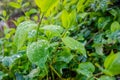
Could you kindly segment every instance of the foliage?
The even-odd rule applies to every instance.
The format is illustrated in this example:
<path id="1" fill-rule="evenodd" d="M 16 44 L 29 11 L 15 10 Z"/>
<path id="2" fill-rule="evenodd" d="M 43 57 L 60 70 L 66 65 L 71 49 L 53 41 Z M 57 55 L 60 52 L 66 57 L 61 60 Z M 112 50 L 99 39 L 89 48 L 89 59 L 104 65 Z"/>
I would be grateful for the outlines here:
<path id="1" fill-rule="evenodd" d="M 20 0 L 15 1 L 17 2 L 9 2 L 9 10 L 3 10 L 2 14 L 0 15 L 0 19 L 6 23 L 11 19 L 10 10 L 16 11 L 24 13 L 18 17 L 13 19 L 12 22 L 18 27 L 14 28 L 9 28 L 9 25 L 4 25 L 3 30 L 4 37 L 0 37 L 0 79 L 3 80 L 9 80 L 7 79 L 14 80 L 116 80 L 120 73 L 120 34 L 120 15 L 119 0 L 34 0 L 35 7 L 30 5 L 33 3 Z"/>

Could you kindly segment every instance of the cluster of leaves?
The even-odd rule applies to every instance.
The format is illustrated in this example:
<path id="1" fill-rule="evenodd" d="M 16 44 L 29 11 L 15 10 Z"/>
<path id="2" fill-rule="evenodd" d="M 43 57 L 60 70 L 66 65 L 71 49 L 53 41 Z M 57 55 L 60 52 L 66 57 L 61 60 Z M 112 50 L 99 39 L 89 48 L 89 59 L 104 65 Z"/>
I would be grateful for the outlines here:
<path id="1" fill-rule="evenodd" d="M 0 79 L 7 80 L 7 79 L 26 80 L 116 80 L 114 76 L 119 76 L 120 72 L 120 45 L 120 17 L 119 15 L 120 11 L 119 7 L 115 5 L 119 1 L 105 0 L 49 0 L 34 0 L 38 8 L 33 8 L 26 11 L 24 7 L 29 5 L 28 2 L 24 3 L 20 0 L 17 0 L 17 2 L 9 2 L 9 6 L 13 7 L 13 8 L 22 10 L 25 14 L 13 21 L 17 27 L 17 30 L 8 28 L 4 29 L 5 36 L 2 38 L 0 38 Z M 6 21 L 8 16 L 4 10 L 2 17 L 1 15 L 2 20 Z M 32 19 L 31 17 L 32 14 Z"/>

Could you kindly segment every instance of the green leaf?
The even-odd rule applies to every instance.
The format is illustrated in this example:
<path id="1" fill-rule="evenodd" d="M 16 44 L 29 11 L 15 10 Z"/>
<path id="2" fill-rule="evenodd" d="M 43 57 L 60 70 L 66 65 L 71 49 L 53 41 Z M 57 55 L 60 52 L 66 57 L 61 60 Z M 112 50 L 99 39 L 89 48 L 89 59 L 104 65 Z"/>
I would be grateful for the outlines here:
<path id="1" fill-rule="evenodd" d="M 66 48 L 58 55 L 57 60 L 58 61 L 62 61 L 68 63 L 72 60 L 74 56 L 70 51 L 70 50 Z"/>
<path id="2" fill-rule="evenodd" d="M 61 20 L 62 20 L 62 24 L 64 28 L 68 28 L 70 23 L 69 18 L 69 14 L 65 9 L 62 13 Z"/>
<path id="3" fill-rule="evenodd" d="M 111 77 L 109 76 L 104 75 L 102 76 L 97 80 L 117 80 L 113 77 Z"/>
<path id="4" fill-rule="evenodd" d="M 18 3 L 20 3 L 24 0 L 17 0 Z"/>
<path id="5" fill-rule="evenodd" d="M 40 8 L 42 12 L 44 12 L 48 11 L 56 6 L 59 0 L 35 0 L 36 5 Z"/>
<path id="6" fill-rule="evenodd" d="M 15 61 L 17 59 L 18 59 L 24 55 L 21 53 L 18 54 L 15 54 L 11 56 L 7 56 L 2 59 L 2 63 L 3 65 L 8 67 L 12 65 Z"/>
<path id="7" fill-rule="evenodd" d="M 14 8 L 18 9 L 22 7 L 21 6 L 19 3 L 11 2 L 10 1 L 9 5 Z"/>
<path id="8" fill-rule="evenodd" d="M 7 15 L 7 13 L 4 9 L 2 13 L 5 18 Z"/>
<path id="9" fill-rule="evenodd" d="M 66 63 L 59 61 L 57 62 L 53 65 L 55 69 L 56 69 L 58 73 L 63 74 L 63 69 L 68 68 L 68 65 Z"/>
<path id="10" fill-rule="evenodd" d="M 88 77 L 92 76 L 92 75 L 95 70 L 95 69 L 94 65 L 90 62 L 86 62 L 84 63 L 80 63 L 77 69 L 77 73 L 80 74 L 84 75 Z"/>
<path id="11" fill-rule="evenodd" d="M 75 24 L 76 20 L 76 10 L 74 10 L 69 14 L 70 26 L 71 26 Z"/>
<path id="12" fill-rule="evenodd" d="M 62 40 L 66 46 L 70 48 L 70 49 L 77 50 L 85 56 L 86 56 L 86 51 L 84 45 L 76 40 L 70 37 L 64 37 L 66 38 L 62 38 Z"/>
<path id="13" fill-rule="evenodd" d="M 111 32 L 116 32 L 114 31 L 120 30 L 120 26 L 119 22 L 115 21 L 111 24 Z"/>
<path id="14" fill-rule="evenodd" d="M 8 74 L 6 74 L 1 71 L 0 72 L 0 80 L 3 80 L 3 77 L 8 76 Z"/>
<path id="15" fill-rule="evenodd" d="M 103 44 L 99 43 L 94 43 L 93 46 L 94 47 L 97 54 L 100 55 L 104 55 L 103 52 Z"/>
<path id="16" fill-rule="evenodd" d="M 37 68 L 32 70 L 31 71 L 27 76 L 30 78 L 33 78 L 39 75 L 40 70 L 38 69 L 40 68 Z"/>
<path id="17" fill-rule="evenodd" d="M 48 42 L 44 40 L 41 40 L 37 42 L 34 42 L 30 45 L 28 46 L 27 50 L 27 54 L 28 58 L 30 61 L 31 62 L 37 65 L 41 68 L 44 68 L 45 66 L 45 62 L 46 64 L 47 59 L 49 56 L 48 43 Z"/>
<path id="18" fill-rule="evenodd" d="M 18 51 L 23 45 L 27 38 L 29 32 L 34 29 L 37 28 L 37 24 L 32 21 L 26 21 L 21 23 L 20 23 L 17 28 L 15 35 L 14 39 L 15 37 L 14 41 Z"/>
<path id="19" fill-rule="evenodd" d="M 47 36 L 48 37 L 52 37 L 50 38 L 57 36 L 61 36 L 59 35 L 63 32 L 63 28 L 61 26 L 53 25 L 47 25 L 39 29 L 45 30 L 44 31 Z"/>
<path id="20" fill-rule="evenodd" d="M 76 21 L 76 11 L 74 10 L 70 13 L 69 13 L 65 10 L 63 10 L 61 17 L 63 27 L 66 29 L 69 29 Z"/>
<path id="21" fill-rule="evenodd" d="M 113 53 L 108 56 L 105 60 L 104 64 L 105 70 L 109 73 L 105 73 L 111 76 L 117 75 L 120 74 L 120 52 L 119 52 L 115 54 L 113 54 Z"/>
<path id="22" fill-rule="evenodd" d="M 84 12 L 79 14 L 80 18 L 84 19 L 88 14 L 87 12 Z"/>
<path id="23" fill-rule="evenodd" d="M 85 0 L 79 0 L 78 4 L 77 5 L 77 12 L 82 11 L 83 12 L 85 7 L 84 6 Z"/>

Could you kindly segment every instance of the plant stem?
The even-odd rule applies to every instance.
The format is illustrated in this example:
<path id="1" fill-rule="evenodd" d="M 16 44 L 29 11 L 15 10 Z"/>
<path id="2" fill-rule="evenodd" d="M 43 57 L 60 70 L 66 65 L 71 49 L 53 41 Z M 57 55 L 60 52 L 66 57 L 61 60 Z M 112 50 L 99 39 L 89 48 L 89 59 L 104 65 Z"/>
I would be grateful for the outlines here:
<path id="1" fill-rule="evenodd" d="M 58 72 L 56 71 L 52 65 L 50 65 L 51 70 L 54 71 L 57 76 L 62 80 L 62 78 Z"/>
<path id="2" fill-rule="evenodd" d="M 40 19 L 40 21 L 37 28 L 36 40 L 37 41 L 38 40 L 39 30 L 42 20 L 44 16 L 44 13 L 43 13 Z"/>

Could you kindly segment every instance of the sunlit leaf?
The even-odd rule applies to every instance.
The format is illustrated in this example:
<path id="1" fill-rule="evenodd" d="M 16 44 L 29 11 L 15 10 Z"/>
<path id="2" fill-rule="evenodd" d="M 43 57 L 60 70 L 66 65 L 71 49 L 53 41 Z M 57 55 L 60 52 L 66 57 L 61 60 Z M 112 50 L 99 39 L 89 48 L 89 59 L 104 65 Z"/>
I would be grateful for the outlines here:
<path id="1" fill-rule="evenodd" d="M 35 0 L 36 5 L 40 8 L 42 12 L 45 12 L 50 10 L 48 9 L 54 8 L 57 4 L 59 0 Z"/>
<path id="2" fill-rule="evenodd" d="M 71 49 L 80 51 L 82 55 L 83 54 L 85 57 L 86 55 L 86 51 L 84 45 L 76 40 L 70 37 L 64 37 L 66 38 L 62 38 L 62 40 L 66 46 L 70 48 Z"/>
<path id="3" fill-rule="evenodd" d="M 9 5 L 14 8 L 18 8 L 17 9 L 21 8 L 21 5 L 19 3 L 11 2 L 10 1 Z"/>
<path id="4" fill-rule="evenodd" d="M 115 21 L 111 24 L 111 32 L 116 32 L 114 31 L 120 30 L 120 26 L 119 22 Z"/>
<path id="5" fill-rule="evenodd" d="M 28 32 L 36 28 L 37 28 L 37 24 L 31 21 L 26 21 L 21 23 L 20 23 L 17 28 L 15 35 L 15 37 L 14 41 L 17 48 L 18 51 L 23 45 L 27 38 L 28 34 Z"/>
<path id="6" fill-rule="evenodd" d="M 111 76 L 117 75 L 120 74 L 120 52 L 119 52 L 115 54 L 114 53 L 110 54 L 105 60 L 104 64 L 105 68 L 106 69 L 108 73 L 107 74 Z"/>

